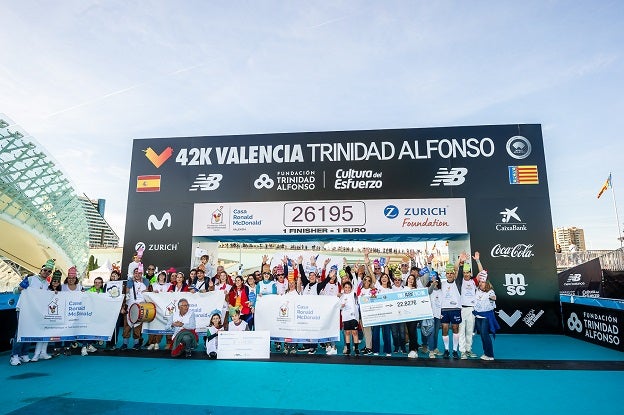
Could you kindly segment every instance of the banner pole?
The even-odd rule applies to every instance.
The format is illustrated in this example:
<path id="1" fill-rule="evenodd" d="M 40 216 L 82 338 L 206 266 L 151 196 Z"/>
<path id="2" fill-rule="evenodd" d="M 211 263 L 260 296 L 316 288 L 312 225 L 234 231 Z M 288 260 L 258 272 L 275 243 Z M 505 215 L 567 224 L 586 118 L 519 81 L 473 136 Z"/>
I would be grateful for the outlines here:
<path id="1" fill-rule="evenodd" d="M 610 172 L 610 176 L 611 180 L 610 181 L 614 208 L 618 230 L 620 245 L 621 248 L 624 247 L 624 242 L 622 238 L 621 228 L 620 225 L 619 216 L 616 203 L 616 199 L 614 193 L 613 179 L 611 174 Z"/>

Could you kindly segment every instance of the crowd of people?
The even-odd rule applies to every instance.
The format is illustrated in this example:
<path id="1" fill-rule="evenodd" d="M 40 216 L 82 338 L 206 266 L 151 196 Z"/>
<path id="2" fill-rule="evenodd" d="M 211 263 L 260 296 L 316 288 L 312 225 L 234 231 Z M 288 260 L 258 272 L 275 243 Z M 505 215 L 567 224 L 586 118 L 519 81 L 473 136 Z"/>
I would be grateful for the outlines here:
<path id="1" fill-rule="evenodd" d="M 255 303 L 259 297 L 269 295 L 325 295 L 339 297 L 344 355 L 403 356 L 418 358 L 470 359 L 479 357 L 473 351 L 473 334 L 476 327 L 482 341 L 483 353 L 479 358 L 488 361 L 494 359 L 492 336 L 499 329 L 494 313 L 496 296 L 481 263 L 478 251 L 472 256 L 461 254 L 455 264 L 448 264 L 438 272 L 432 253 L 420 264 L 421 255 L 409 250 L 401 262 L 393 265 L 385 258 L 371 259 L 371 251 L 365 248 L 361 264 L 330 265 L 330 258 L 317 265 L 315 255 L 305 262 L 303 257 L 291 258 L 285 257 L 271 269 L 268 256 L 264 256 L 258 269 L 245 276 L 228 274 L 221 265 L 213 271 L 207 255 L 202 256 L 199 264 L 186 275 L 173 269 L 158 271 L 155 265 L 144 266 L 140 261 L 135 261 L 128 266 L 128 279 L 120 285 L 122 278 L 120 270 L 114 268 L 108 283 L 97 277 L 89 291 L 100 294 L 110 289 L 122 287 L 126 295 L 120 310 L 117 326 L 121 329 L 122 338 L 119 346 L 117 327 L 106 348 L 128 350 L 133 337 L 132 349 L 158 350 L 163 347 L 171 351 L 171 356 L 190 355 L 200 344 L 210 358 L 218 356 L 218 332 L 225 330 L 254 330 Z M 433 318 L 422 320 L 363 327 L 359 307 L 361 297 L 382 295 L 388 292 L 427 287 L 431 302 Z M 188 298 L 181 298 L 168 323 L 174 333 L 165 336 L 151 334 L 144 340 L 141 321 L 131 321 L 128 311 L 134 303 L 144 303 L 145 292 L 189 292 Z M 69 291 L 82 290 L 73 266 L 61 285 L 62 271 L 54 270 L 54 261 L 49 259 L 38 274 L 25 278 L 16 289 L 16 293 L 28 289 L 46 289 L 54 291 Z M 192 293 L 223 292 L 223 310 L 212 314 L 205 335 L 200 341 L 198 334 L 195 313 L 188 308 Z M 336 343 L 293 344 L 288 342 L 272 344 L 274 352 L 316 354 L 323 350 L 328 355 L 339 355 Z M 47 342 L 36 342 L 34 356 L 29 357 L 30 344 L 19 342 L 15 338 L 11 359 L 12 365 L 49 358 Z M 81 349 L 82 355 L 98 351 L 93 342 L 84 342 Z M 472 272 L 472 259 L 479 269 Z"/>

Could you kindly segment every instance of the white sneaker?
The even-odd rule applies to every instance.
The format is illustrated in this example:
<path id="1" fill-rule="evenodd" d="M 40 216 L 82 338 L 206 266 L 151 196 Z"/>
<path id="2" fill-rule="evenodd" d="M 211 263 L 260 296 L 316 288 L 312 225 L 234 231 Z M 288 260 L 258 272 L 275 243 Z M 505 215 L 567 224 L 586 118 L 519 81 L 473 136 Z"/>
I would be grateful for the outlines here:
<path id="1" fill-rule="evenodd" d="M 18 355 L 12 355 L 10 359 L 10 363 L 12 366 L 16 366 L 21 364 L 21 361 Z"/>
<path id="2" fill-rule="evenodd" d="M 39 359 L 39 354 L 34 354 L 32 358 L 29 360 L 32 362 L 37 362 Z"/>
<path id="3" fill-rule="evenodd" d="M 88 354 L 87 347 L 84 347 L 84 345 L 81 349 L 81 355 L 83 356 L 87 356 Z"/>
<path id="4" fill-rule="evenodd" d="M 42 352 L 39 357 L 39 358 L 44 360 L 48 360 L 52 358 L 53 357 L 45 352 Z"/>
<path id="5" fill-rule="evenodd" d="M 409 352 L 408 357 L 409 358 L 416 358 L 417 356 L 417 352 L 412 350 L 412 351 Z"/>
<path id="6" fill-rule="evenodd" d="M 98 349 L 92 345 L 91 344 L 87 347 L 87 351 L 90 353 L 98 352 L 97 351 Z"/>
<path id="7" fill-rule="evenodd" d="M 155 346 L 154 344 L 150 344 L 149 346 L 148 344 L 147 350 L 154 350 Z"/>
<path id="8" fill-rule="evenodd" d="M 19 360 L 23 363 L 27 363 L 31 361 L 31 360 L 28 355 L 21 355 L 23 356 L 19 356 Z"/>
<path id="9" fill-rule="evenodd" d="M 479 358 L 482 360 L 490 361 L 495 360 L 493 359 L 495 358 L 491 357 L 485 355 L 483 355 Z"/>
<path id="10" fill-rule="evenodd" d="M 326 354 L 329 355 L 337 355 L 337 350 L 336 348 L 328 347 Z"/>
<path id="11" fill-rule="evenodd" d="M 159 350 L 160 349 L 159 344 L 154 344 L 154 350 Z"/>

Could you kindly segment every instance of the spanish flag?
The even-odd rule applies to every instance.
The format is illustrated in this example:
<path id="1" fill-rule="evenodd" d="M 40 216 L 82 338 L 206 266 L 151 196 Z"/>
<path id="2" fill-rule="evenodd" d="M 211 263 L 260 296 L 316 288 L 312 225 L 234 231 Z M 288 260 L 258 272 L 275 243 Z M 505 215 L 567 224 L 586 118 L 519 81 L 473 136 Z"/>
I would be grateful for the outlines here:
<path id="1" fill-rule="evenodd" d="M 136 192 L 160 192 L 161 175 L 144 175 L 142 176 L 137 176 L 137 185 Z"/>
<path id="2" fill-rule="evenodd" d="M 611 187 L 611 174 L 610 174 L 599 192 L 597 196 L 598 200 L 606 190 Z"/>

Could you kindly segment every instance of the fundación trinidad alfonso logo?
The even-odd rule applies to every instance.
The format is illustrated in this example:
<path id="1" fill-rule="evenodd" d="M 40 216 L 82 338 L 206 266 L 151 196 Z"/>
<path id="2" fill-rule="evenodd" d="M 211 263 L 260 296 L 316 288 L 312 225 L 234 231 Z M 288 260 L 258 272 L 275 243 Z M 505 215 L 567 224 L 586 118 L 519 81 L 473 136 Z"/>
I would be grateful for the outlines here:
<path id="1" fill-rule="evenodd" d="M 149 147 L 144 151 L 145 155 L 156 168 L 158 168 L 163 165 L 165 161 L 169 159 L 173 155 L 173 151 L 172 147 L 168 147 L 159 154 L 154 151 L 151 147 Z"/>

